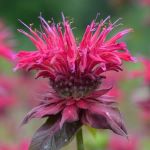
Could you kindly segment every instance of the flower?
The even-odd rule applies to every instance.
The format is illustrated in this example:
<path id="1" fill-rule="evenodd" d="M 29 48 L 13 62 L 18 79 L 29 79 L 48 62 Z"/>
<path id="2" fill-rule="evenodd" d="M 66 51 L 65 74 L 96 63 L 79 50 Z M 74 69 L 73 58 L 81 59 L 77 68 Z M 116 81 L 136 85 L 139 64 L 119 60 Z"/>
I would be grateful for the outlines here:
<path id="1" fill-rule="evenodd" d="M 137 103 L 139 108 L 139 116 L 141 120 L 143 127 L 143 131 L 141 132 L 147 135 L 149 135 L 150 134 L 149 130 L 150 132 L 150 98 L 149 98 L 147 99 L 146 99 L 142 101 L 140 101 Z"/>
<path id="2" fill-rule="evenodd" d="M 9 109 L 16 104 L 16 95 L 13 93 L 15 93 L 13 80 L 5 75 L 5 76 L 0 75 L 0 118 L 2 114 L 3 116 L 7 111 Z"/>
<path id="3" fill-rule="evenodd" d="M 142 70 L 138 70 L 132 71 L 130 76 L 133 77 L 143 77 L 143 78 L 145 82 L 145 84 L 150 84 L 150 60 L 147 58 L 141 57 L 143 58 L 139 58 L 140 63 L 142 64 L 143 68 Z"/>
<path id="4" fill-rule="evenodd" d="M 150 0 L 139 0 L 139 3 L 143 6 L 150 6 Z"/>
<path id="5" fill-rule="evenodd" d="M 150 99 L 146 99 L 148 100 L 145 100 L 138 102 L 138 105 L 141 110 L 141 118 L 146 121 L 150 121 Z"/>
<path id="6" fill-rule="evenodd" d="M 14 143 L 14 145 L 10 144 L 8 146 L 8 143 L 6 144 L 1 143 L 0 146 L 0 150 L 28 150 L 29 145 L 29 141 L 27 140 L 21 140 L 23 141 L 19 141 L 21 142 L 15 145 Z"/>
<path id="7" fill-rule="evenodd" d="M 63 30 L 60 24 L 48 24 L 40 15 L 40 19 L 42 27 L 42 32 L 34 30 L 26 25 L 21 21 L 29 30 L 31 34 L 19 29 L 19 31 L 28 37 L 36 47 L 36 51 L 22 51 L 17 55 L 18 63 L 15 70 L 19 69 L 32 70 L 38 70 L 36 77 L 37 78 L 41 77 L 48 78 L 50 86 L 40 104 L 29 112 L 23 121 L 23 124 L 28 122 L 31 118 L 40 118 L 57 116 L 58 118 L 54 127 L 58 122 L 59 126 L 58 130 L 62 128 L 65 123 L 77 122 L 78 120 L 81 124 L 85 124 L 95 128 L 110 129 L 120 135 L 127 135 L 127 133 L 119 111 L 115 103 L 110 96 L 105 95 L 112 87 L 104 89 L 100 86 L 104 77 L 102 73 L 113 70 L 118 71 L 122 70 L 122 60 L 133 62 L 135 60 L 131 55 L 128 50 L 125 42 L 120 42 L 118 41 L 126 34 L 132 31 L 132 29 L 126 29 L 118 33 L 107 41 L 106 39 L 108 34 L 117 26 L 116 23 L 109 23 L 106 27 L 106 21 L 111 17 L 108 17 L 97 24 L 95 20 L 87 26 L 86 30 L 80 43 L 77 42 L 74 36 L 68 20 L 63 17 Z"/>
<path id="8" fill-rule="evenodd" d="M 139 141 L 137 137 L 131 137 L 129 140 L 121 138 L 117 136 L 112 136 L 109 142 L 109 146 L 108 144 L 109 150 L 137 150 L 139 146 L 138 143 Z"/>
<path id="9" fill-rule="evenodd" d="M 109 70 L 113 70 L 117 71 L 121 70 L 122 60 L 129 61 L 133 61 L 135 60 L 130 54 L 124 42 L 116 42 L 120 39 L 126 34 L 132 31 L 132 29 L 126 29 L 116 34 L 115 36 L 108 40 L 106 40 L 107 35 L 112 31 L 115 26 L 115 23 L 111 24 L 111 22 L 108 27 L 104 26 L 106 21 L 109 17 L 102 21 L 97 25 L 95 21 L 94 21 L 89 25 L 87 27 L 84 35 L 82 40 L 81 40 L 80 44 L 77 44 L 69 24 L 69 22 L 64 20 L 64 29 L 65 31 L 63 35 L 61 26 L 58 23 L 57 28 L 54 24 L 50 26 L 42 17 L 40 17 L 41 23 L 45 32 L 34 31 L 29 27 L 27 27 L 31 33 L 31 35 L 20 29 L 19 31 L 26 35 L 29 39 L 33 42 L 37 49 L 37 51 L 30 51 L 32 52 L 23 51 L 18 54 L 19 62 L 15 69 L 19 69 L 21 68 L 29 70 L 30 69 L 39 69 L 43 71 L 38 76 L 46 76 L 54 78 L 55 72 L 59 71 L 61 73 L 65 74 L 77 72 L 82 73 L 87 73 L 92 72 L 93 75 L 99 76 L 103 72 L 105 72 Z M 102 32 L 101 30 L 102 27 Z"/>
<path id="10" fill-rule="evenodd" d="M 12 49 L 13 45 L 12 41 L 10 41 L 10 40 L 12 36 L 12 34 L 9 29 L 5 26 L 4 22 L 0 20 L 0 56 L 12 61 L 14 60 L 15 53 L 14 53 Z"/>

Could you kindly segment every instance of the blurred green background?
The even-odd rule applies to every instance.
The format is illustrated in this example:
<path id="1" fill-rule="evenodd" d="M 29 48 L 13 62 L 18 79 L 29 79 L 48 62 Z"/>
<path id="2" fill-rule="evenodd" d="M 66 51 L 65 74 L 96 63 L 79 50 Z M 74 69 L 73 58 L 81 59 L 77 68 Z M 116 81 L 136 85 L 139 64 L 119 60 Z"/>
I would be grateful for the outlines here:
<path id="1" fill-rule="evenodd" d="M 19 43 L 17 49 L 24 49 L 22 48 L 28 49 L 33 48 L 31 43 L 25 37 L 16 31 L 19 28 L 26 28 L 19 23 L 18 19 L 20 19 L 27 24 L 33 23 L 36 28 L 39 24 L 38 16 L 42 13 L 43 17 L 47 20 L 51 20 L 52 17 L 56 23 L 61 21 L 61 11 L 66 16 L 74 20 L 72 26 L 75 27 L 74 31 L 76 35 L 80 38 L 84 31 L 87 24 L 91 23 L 91 20 L 95 18 L 98 11 L 101 15 L 99 19 L 107 17 L 109 15 L 111 16 L 111 20 L 114 21 L 119 18 L 123 18 L 122 22 L 124 27 L 130 27 L 134 29 L 134 33 L 131 34 L 127 40 L 127 41 L 132 52 L 140 54 L 141 53 L 146 55 L 149 54 L 150 44 L 149 40 L 150 38 L 150 10 L 149 6 L 145 6 L 141 5 L 141 0 L 79 0 L 81 1 L 73 0 L 33 0 L 24 0 L 26 1 L 18 0 L 7 1 L 5 0 L 0 0 L 0 17 L 4 19 L 10 27 L 12 27 L 16 37 Z"/>

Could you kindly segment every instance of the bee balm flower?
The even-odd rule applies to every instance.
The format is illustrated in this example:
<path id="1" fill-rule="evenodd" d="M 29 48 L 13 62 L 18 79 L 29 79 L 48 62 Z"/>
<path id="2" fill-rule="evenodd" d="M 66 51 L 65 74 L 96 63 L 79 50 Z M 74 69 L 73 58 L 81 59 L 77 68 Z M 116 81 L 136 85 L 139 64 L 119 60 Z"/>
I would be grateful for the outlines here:
<path id="1" fill-rule="evenodd" d="M 139 59 L 139 60 L 141 63 L 143 67 L 143 69 L 141 70 L 136 70 L 131 72 L 131 77 L 135 77 L 133 78 L 138 77 L 143 77 L 145 84 L 148 85 L 150 84 L 150 60 L 147 58 L 142 58 L 144 57 L 140 58 Z"/>
<path id="2" fill-rule="evenodd" d="M 113 136 L 111 137 L 108 145 L 108 149 L 111 150 L 137 150 L 139 146 L 139 139 L 136 134 L 136 138 L 135 135 L 131 137 L 130 138 L 129 140 L 121 138 L 117 136 Z"/>
<path id="3" fill-rule="evenodd" d="M 13 61 L 15 53 L 14 53 L 12 49 L 13 45 L 13 44 L 10 40 L 11 36 L 12 37 L 11 33 L 8 28 L 7 28 L 3 22 L 3 21 L 0 20 L 0 56 L 5 58 L 11 61 Z"/>
<path id="4" fill-rule="evenodd" d="M 15 69 L 37 70 L 38 72 L 35 78 L 43 77 L 49 79 L 50 87 L 48 92 L 45 96 L 40 105 L 35 108 L 28 113 L 23 122 L 23 123 L 27 123 L 30 119 L 35 118 L 52 117 L 56 116 L 57 120 L 50 129 L 51 137 L 59 130 L 64 129 L 65 124 L 69 123 L 78 122 L 82 125 L 85 124 L 95 128 L 111 129 L 111 130 L 120 135 L 126 135 L 127 133 L 122 120 L 118 108 L 113 104 L 115 103 L 109 96 L 105 95 L 111 88 L 103 89 L 100 86 L 104 77 L 102 73 L 113 70 L 118 71 L 122 70 L 121 66 L 122 64 L 122 60 L 129 61 L 134 61 L 134 59 L 129 52 L 125 43 L 118 41 L 126 34 L 133 30 L 131 29 L 126 29 L 118 33 L 110 39 L 106 39 L 108 34 L 116 27 L 115 23 L 109 23 L 107 27 L 105 24 L 109 17 L 99 23 L 93 22 L 89 25 L 88 25 L 81 41 L 82 42 L 77 42 L 68 21 L 63 16 L 63 27 L 59 24 L 55 25 L 55 23 L 49 24 L 40 16 L 41 25 L 43 30 L 41 32 L 32 30 L 32 28 L 25 25 L 31 33 L 29 34 L 22 30 L 18 30 L 27 36 L 33 43 L 36 47 L 36 51 L 21 51 L 18 55 L 18 63 Z M 37 131 L 41 133 L 41 130 Z"/>

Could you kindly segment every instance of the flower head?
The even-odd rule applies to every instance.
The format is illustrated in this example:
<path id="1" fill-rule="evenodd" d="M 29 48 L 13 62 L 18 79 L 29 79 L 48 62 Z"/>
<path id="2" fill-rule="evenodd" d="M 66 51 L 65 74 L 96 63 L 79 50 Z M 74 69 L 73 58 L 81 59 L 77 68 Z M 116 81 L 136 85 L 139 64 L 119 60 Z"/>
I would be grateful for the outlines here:
<path id="1" fill-rule="evenodd" d="M 14 59 L 14 55 L 15 55 L 12 49 L 13 45 L 13 44 L 10 40 L 10 39 L 12 36 L 11 32 L 10 31 L 5 25 L 3 22 L 3 21 L 0 20 L 0 56 L 12 61 Z"/>
<path id="2" fill-rule="evenodd" d="M 122 60 L 129 61 L 134 61 L 134 58 L 130 54 L 125 43 L 123 42 L 118 42 L 124 35 L 132 31 L 132 29 L 126 29 L 118 33 L 114 36 L 108 40 L 106 40 L 108 34 L 112 31 L 114 27 L 116 27 L 115 23 L 109 23 L 108 27 L 105 26 L 105 22 L 110 18 L 108 17 L 97 24 L 94 20 L 90 25 L 88 25 L 82 39 L 80 43 L 77 43 L 71 29 L 70 25 L 68 21 L 64 19 L 63 24 L 64 29 L 64 33 L 62 33 L 62 28 L 60 24 L 57 24 L 57 26 L 54 24 L 49 25 L 42 17 L 39 17 L 44 31 L 42 32 L 37 31 L 33 31 L 30 27 L 27 26 L 31 34 L 29 34 L 22 30 L 18 30 L 27 36 L 35 45 L 37 50 L 29 52 L 23 51 L 18 54 L 19 62 L 16 68 L 17 69 L 23 68 L 29 70 L 37 69 L 41 71 L 39 76 L 49 77 L 50 79 L 54 79 L 58 73 L 66 75 L 70 74 L 75 73 L 79 75 L 83 74 L 91 74 L 94 76 L 100 76 L 102 72 L 105 72 L 109 70 L 113 70 L 117 71 L 121 70 Z"/>
<path id="3" fill-rule="evenodd" d="M 28 113 L 23 122 L 26 123 L 33 118 L 40 118 L 53 116 L 57 115 L 60 120 L 59 122 L 58 120 L 59 128 L 63 127 L 64 123 L 69 123 L 78 121 L 82 124 L 86 124 L 96 128 L 110 129 L 116 133 L 122 135 L 126 135 L 127 133 L 120 115 L 119 110 L 110 96 L 104 95 L 112 88 L 102 89 L 100 86 L 104 77 L 102 73 L 113 70 L 118 71 L 122 70 L 121 66 L 122 64 L 122 60 L 129 61 L 134 61 L 134 59 L 129 52 L 125 43 L 118 41 L 126 34 L 133 30 L 131 29 L 126 29 L 118 33 L 110 39 L 107 39 L 107 35 L 117 26 L 116 23 L 109 23 L 107 27 L 106 22 L 109 18 L 102 20 L 98 23 L 95 21 L 88 25 L 81 41 L 78 43 L 74 36 L 68 20 L 63 17 L 63 29 L 61 24 L 48 24 L 40 15 L 40 19 L 42 27 L 42 31 L 33 30 L 32 28 L 25 25 L 29 30 L 30 34 L 22 30 L 18 30 L 24 34 L 33 42 L 36 47 L 36 51 L 21 51 L 18 55 L 18 63 L 15 69 L 38 70 L 36 78 L 41 77 L 48 78 L 50 81 L 50 86 L 40 105 L 35 108 Z"/>

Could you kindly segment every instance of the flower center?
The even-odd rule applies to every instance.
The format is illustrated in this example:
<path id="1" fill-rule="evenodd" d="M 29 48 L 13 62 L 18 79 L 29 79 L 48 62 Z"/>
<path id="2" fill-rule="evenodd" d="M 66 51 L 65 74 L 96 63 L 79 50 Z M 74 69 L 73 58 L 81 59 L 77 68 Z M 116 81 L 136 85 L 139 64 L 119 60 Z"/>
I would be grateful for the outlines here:
<path id="1" fill-rule="evenodd" d="M 102 77 L 98 78 L 93 77 L 89 76 L 81 76 L 80 78 L 75 76 L 70 76 L 69 78 L 62 76 L 61 76 L 51 83 L 52 86 L 59 96 L 63 98 L 73 98 L 78 99 L 86 96 L 96 89 L 97 89 L 97 88 L 101 82 Z"/>

